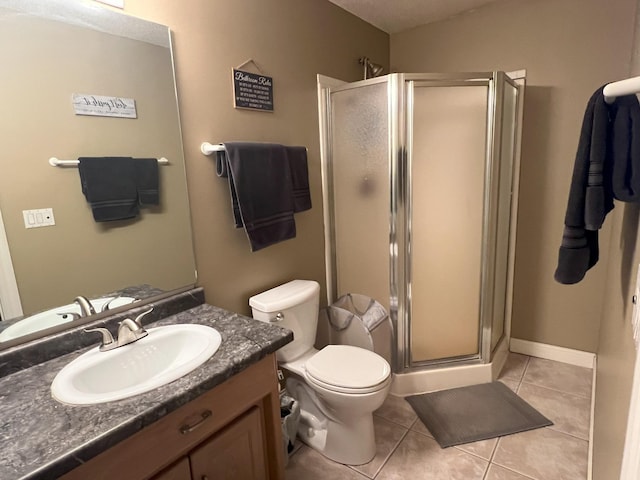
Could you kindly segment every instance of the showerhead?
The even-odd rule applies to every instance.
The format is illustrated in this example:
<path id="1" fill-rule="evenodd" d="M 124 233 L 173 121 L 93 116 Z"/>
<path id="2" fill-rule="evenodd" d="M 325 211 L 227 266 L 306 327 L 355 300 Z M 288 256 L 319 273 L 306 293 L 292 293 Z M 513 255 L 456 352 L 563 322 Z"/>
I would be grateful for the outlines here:
<path id="1" fill-rule="evenodd" d="M 360 57 L 359 62 L 364 68 L 364 79 L 373 78 L 378 76 L 382 74 L 384 69 L 382 65 L 372 63 L 368 57 Z"/>

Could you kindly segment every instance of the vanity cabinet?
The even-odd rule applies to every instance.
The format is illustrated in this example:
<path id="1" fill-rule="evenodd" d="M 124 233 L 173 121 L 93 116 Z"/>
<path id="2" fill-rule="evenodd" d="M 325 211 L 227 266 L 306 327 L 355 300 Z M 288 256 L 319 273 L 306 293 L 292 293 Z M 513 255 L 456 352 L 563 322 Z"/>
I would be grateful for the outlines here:
<path id="1" fill-rule="evenodd" d="M 278 480 L 284 478 L 284 455 L 281 435 L 279 397 L 277 385 L 275 355 L 271 354 L 199 397 L 100 454 L 61 478 L 65 480 L 107 479 L 130 480 L 214 480 Z"/>

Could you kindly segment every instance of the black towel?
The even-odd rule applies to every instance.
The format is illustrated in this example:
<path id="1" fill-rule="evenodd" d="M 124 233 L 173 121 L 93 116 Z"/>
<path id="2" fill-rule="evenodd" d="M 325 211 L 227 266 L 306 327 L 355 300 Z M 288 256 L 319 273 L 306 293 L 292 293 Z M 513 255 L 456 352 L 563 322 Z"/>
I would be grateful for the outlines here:
<path id="1" fill-rule="evenodd" d="M 278 242 L 296 237 L 296 230 L 293 216 L 294 208 L 290 167 L 285 147 L 277 144 L 232 142 L 224 144 L 230 190 L 236 227 L 244 226 L 253 252 Z"/>
<path id="2" fill-rule="evenodd" d="M 153 158 L 134 158 L 135 179 L 137 191 L 138 202 L 140 206 L 153 205 L 159 205 L 160 201 L 159 188 L 159 171 L 157 159 Z"/>
<path id="3" fill-rule="evenodd" d="M 565 219 L 565 226 L 557 266 L 554 277 L 559 283 L 570 284 L 579 282 L 590 268 L 597 263 L 599 255 L 597 230 L 601 227 L 607 213 L 613 209 L 613 195 L 611 190 L 610 165 L 607 161 L 608 149 L 609 111 L 600 87 L 590 98 L 584 115 L 574 167 Z"/>
<path id="4" fill-rule="evenodd" d="M 102 222 L 135 218 L 139 214 L 133 159 L 129 157 L 80 157 L 79 162 L 79 168 L 82 190 L 92 209 L 93 217 L 96 222 Z"/>
<path id="5" fill-rule="evenodd" d="M 611 139 L 610 143 L 612 163 L 612 184 L 613 194 L 616 199 L 627 202 L 640 202 L 640 105 L 635 94 L 616 98 L 614 103 L 610 107 L 611 129 Z"/>
<path id="6" fill-rule="evenodd" d="M 310 195 L 309 182 L 307 158 L 307 151 L 305 147 L 298 146 L 286 147 L 289 165 L 291 172 L 292 190 L 294 205 L 294 212 L 299 212 L 311 209 L 311 199 Z"/>

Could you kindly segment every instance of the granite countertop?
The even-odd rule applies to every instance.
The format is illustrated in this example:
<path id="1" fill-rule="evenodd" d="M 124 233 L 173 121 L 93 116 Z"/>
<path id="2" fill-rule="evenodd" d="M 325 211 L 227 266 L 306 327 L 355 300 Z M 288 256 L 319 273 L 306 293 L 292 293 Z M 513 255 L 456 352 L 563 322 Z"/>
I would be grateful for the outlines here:
<path id="1" fill-rule="evenodd" d="M 290 331 L 209 305 L 204 304 L 157 321 L 147 327 L 153 327 L 181 323 L 198 323 L 216 328 L 222 336 L 222 343 L 219 349 L 207 362 L 182 378 L 151 391 L 124 400 L 89 406 L 70 406 L 59 403 L 51 397 L 50 386 L 54 378 L 63 367 L 88 349 L 80 350 L 19 371 L 0 379 L 0 480 L 16 479 L 55 478 L 67 472 L 211 389 L 291 341 L 294 335 Z"/>

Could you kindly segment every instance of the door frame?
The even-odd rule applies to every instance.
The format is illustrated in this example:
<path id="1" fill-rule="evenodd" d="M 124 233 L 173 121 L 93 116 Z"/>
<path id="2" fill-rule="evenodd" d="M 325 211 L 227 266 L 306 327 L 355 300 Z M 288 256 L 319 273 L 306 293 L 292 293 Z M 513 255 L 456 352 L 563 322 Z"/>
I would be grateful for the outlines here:
<path id="1" fill-rule="evenodd" d="M 1 210 L 0 213 L 0 314 L 3 320 L 9 319 L 22 316 L 23 312 L 18 288 L 5 229 Z"/>

